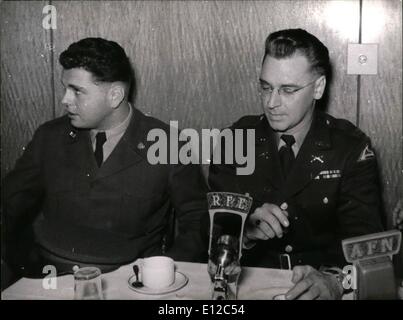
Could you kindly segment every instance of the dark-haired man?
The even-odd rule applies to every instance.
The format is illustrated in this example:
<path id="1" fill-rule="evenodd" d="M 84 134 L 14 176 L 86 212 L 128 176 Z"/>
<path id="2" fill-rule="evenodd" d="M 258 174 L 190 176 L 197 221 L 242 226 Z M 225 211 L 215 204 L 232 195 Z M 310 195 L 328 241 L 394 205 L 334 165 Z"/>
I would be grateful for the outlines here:
<path id="1" fill-rule="evenodd" d="M 259 83 L 264 115 L 243 117 L 230 128 L 235 129 L 254 129 L 256 138 L 255 150 L 256 164 L 254 173 L 249 176 L 236 176 L 235 165 L 211 165 L 209 183 L 213 190 L 248 193 L 254 198 L 254 204 L 246 225 L 243 261 L 244 265 L 292 269 L 295 286 L 285 295 L 289 299 L 320 299 L 339 298 L 343 292 L 341 268 L 346 265 L 341 248 L 341 239 L 381 231 L 380 212 L 380 195 L 377 177 L 376 159 L 368 137 L 348 121 L 335 118 L 314 108 L 315 102 L 323 97 L 330 68 L 328 49 L 316 37 L 302 29 L 290 29 L 274 32 L 267 37 Z"/>
<path id="2" fill-rule="evenodd" d="M 163 130 L 169 135 L 169 127 L 157 119 L 146 116 L 129 103 L 128 97 L 134 81 L 129 60 L 124 51 L 117 43 L 99 38 L 86 38 L 70 45 L 60 56 L 60 63 L 63 68 L 61 81 L 66 91 L 62 100 L 68 114 L 46 123 L 39 128 L 12 172 L 4 180 L 3 209 L 6 234 L 6 260 L 13 266 L 24 270 L 25 275 L 41 273 L 45 264 L 55 265 L 59 274 L 72 271 L 73 266 L 96 265 L 104 271 L 112 270 L 139 257 L 161 254 L 164 250 L 164 233 L 172 220 L 173 208 L 177 216 L 179 234 L 172 248 L 167 254 L 178 260 L 198 261 L 202 258 L 204 245 L 199 234 L 200 217 L 207 212 L 204 181 L 198 168 L 192 165 L 151 165 L 147 158 L 147 151 L 150 144 L 147 140 L 147 133 L 153 129 Z M 25 245 L 28 239 L 34 244 L 27 250 Z"/>

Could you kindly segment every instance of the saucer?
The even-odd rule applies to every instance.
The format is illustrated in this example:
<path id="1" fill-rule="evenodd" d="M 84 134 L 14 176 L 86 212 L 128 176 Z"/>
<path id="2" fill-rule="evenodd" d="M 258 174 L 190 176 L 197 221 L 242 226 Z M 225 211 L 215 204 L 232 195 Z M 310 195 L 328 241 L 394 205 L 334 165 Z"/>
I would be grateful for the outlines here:
<path id="1" fill-rule="evenodd" d="M 137 292 L 142 294 L 153 295 L 160 295 L 165 294 L 176 291 L 180 289 L 185 286 L 188 282 L 188 277 L 182 273 L 177 271 L 175 273 L 175 279 L 174 283 L 170 285 L 171 286 L 165 288 L 155 289 L 144 286 L 140 288 L 139 288 L 132 286 L 132 283 L 136 281 L 136 279 L 135 275 L 131 276 L 128 281 L 129 288 Z"/>

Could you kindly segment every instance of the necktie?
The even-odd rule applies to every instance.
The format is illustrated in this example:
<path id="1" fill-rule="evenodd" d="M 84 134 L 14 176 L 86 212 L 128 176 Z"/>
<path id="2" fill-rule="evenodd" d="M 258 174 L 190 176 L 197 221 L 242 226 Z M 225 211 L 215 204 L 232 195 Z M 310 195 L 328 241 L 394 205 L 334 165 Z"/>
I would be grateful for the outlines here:
<path id="1" fill-rule="evenodd" d="M 280 160 L 282 167 L 283 174 L 284 178 L 286 178 L 291 169 L 292 166 L 295 159 L 294 153 L 292 149 L 292 146 L 295 142 L 295 138 L 291 135 L 282 135 L 281 138 L 285 143 L 285 145 L 280 148 L 279 153 Z"/>
<path id="2" fill-rule="evenodd" d="M 94 154 L 98 166 L 99 168 L 102 164 L 103 160 L 103 144 L 104 144 L 106 140 L 106 136 L 105 132 L 98 132 L 96 135 L 96 146 Z"/>

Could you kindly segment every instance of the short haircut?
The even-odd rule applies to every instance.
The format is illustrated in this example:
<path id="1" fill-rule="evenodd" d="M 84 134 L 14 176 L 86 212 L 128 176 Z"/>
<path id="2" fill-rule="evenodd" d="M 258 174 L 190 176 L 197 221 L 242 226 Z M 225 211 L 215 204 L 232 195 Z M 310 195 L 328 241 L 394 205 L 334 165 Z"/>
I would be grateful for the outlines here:
<path id="1" fill-rule="evenodd" d="M 62 52 L 59 58 L 60 63 L 64 69 L 81 68 L 91 73 L 94 77 L 96 81 L 107 82 L 111 82 L 120 81 L 128 84 L 129 86 L 134 85 L 134 74 L 129 59 L 124 50 L 120 45 L 113 41 L 109 41 L 101 38 L 86 38 L 71 44 L 68 49 Z"/>
<path id="2" fill-rule="evenodd" d="M 267 38 L 265 44 L 265 51 L 263 63 L 267 55 L 278 59 L 291 57 L 295 54 L 301 54 L 305 56 L 311 64 L 312 71 L 320 75 L 330 76 L 330 68 L 329 53 L 327 47 L 317 38 L 313 35 L 302 29 L 285 29 L 270 34 Z"/>

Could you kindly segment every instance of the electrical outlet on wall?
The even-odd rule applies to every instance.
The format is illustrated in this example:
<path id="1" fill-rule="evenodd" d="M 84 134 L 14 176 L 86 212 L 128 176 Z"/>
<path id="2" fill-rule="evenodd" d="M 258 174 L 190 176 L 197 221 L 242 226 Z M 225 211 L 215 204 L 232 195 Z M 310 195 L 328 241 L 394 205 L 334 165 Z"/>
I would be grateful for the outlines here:
<path id="1" fill-rule="evenodd" d="M 348 44 L 347 65 L 347 74 L 354 75 L 376 75 L 378 67 L 378 44 Z"/>

